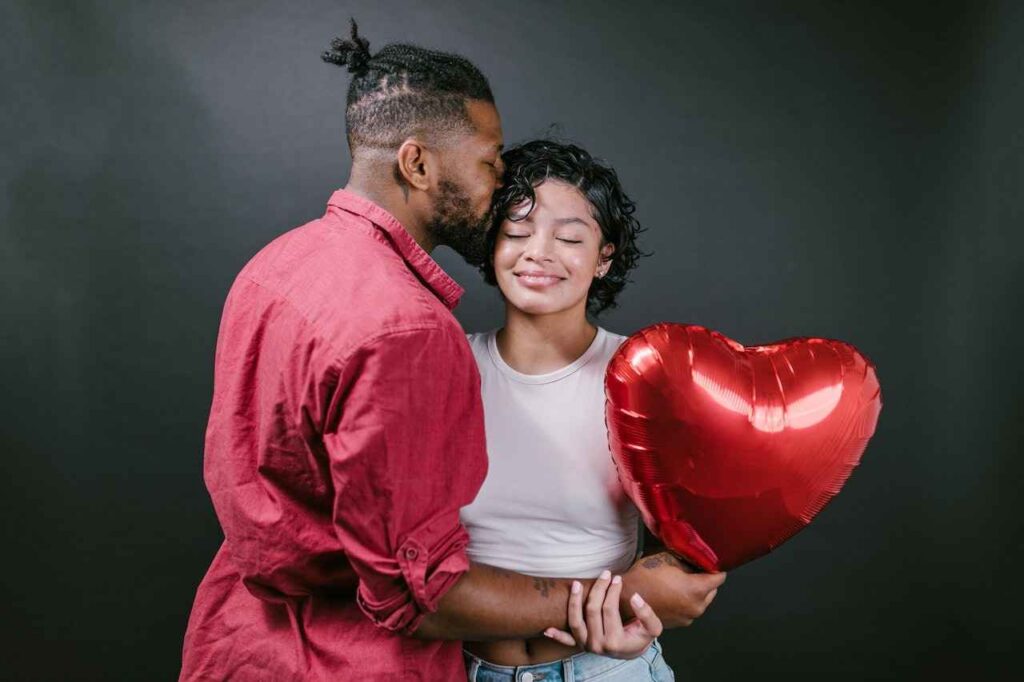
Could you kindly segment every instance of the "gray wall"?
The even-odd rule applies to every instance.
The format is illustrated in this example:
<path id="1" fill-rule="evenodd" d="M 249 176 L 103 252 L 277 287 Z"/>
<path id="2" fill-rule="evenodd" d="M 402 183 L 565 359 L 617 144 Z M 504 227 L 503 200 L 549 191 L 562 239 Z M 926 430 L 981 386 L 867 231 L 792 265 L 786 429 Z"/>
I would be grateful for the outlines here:
<path id="1" fill-rule="evenodd" d="M 1024 7 L 1019 3 L 690 2 L 686 3 L 254 2 L 23 2 L 0 8 L 2 179 L 0 334 L 3 592 L 6 679 L 165 679 L 174 677 L 193 593 L 219 543 L 220 532 L 201 479 L 203 437 L 220 306 L 234 274 L 259 247 L 285 230 L 320 214 L 330 192 L 348 176 L 342 116 L 347 74 L 319 62 L 319 51 L 356 16 L 373 47 L 404 40 L 465 54 L 490 76 L 510 142 L 536 137 L 552 126 L 615 165 L 646 226 L 647 259 L 604 325 L 623 334 L 657 321 L 700 322 L 749 344 L 795 335 L 831 336 L 853 342 L 877 363 L 886 401 L 875 439 L 847 487 L 807 530 L 770 556 L 733 572 L 712 609 L 696 626 L 665 635 L 667 657 L 682 679 L 929 679 L 942 672 L 995 680 L 1008 663 L 1021 596 L 1014 553 L 1021 541 L 1021 402 L 1016 392 L 1024 280 L 1022 249 Z M 500 321 L 500 301 L 451 251 L 436 257 L 469 290 L 457 315 L 469 330 L 487 329 Z"/>

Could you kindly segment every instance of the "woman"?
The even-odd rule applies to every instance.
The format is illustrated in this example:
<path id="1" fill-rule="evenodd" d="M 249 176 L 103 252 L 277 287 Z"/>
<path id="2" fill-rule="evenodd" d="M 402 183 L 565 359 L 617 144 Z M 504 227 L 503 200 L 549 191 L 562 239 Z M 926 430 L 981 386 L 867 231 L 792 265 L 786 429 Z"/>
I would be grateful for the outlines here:
<path id="1" fill-rule="evenodd" d="M 619 576 L 637 558 L 638 513 L 621 491 L 609 452 L 604 420 L 604 374 L 608 362 L 624 338 L 593 325 L 587 316 L 613 306 L 640 254 L 635 242 L 641 227 L 632 215 L 635 206 L 621 189 L 616 174 L 576 146 L 539 139 L 505 152 L 506 184 L 495 196 L 495 223 L 488 238 L 492 259 L 481 268 L 487 282 L 499 287 L 506 304 L 505 324 L 500 330 L 468 336 L 481 373 L 489 463 L 488 476 L 474 503 L 464 508 L 461 517 L 470 534 L 470 559 L 535 576 L 599 578 L 588 599 L 618 604 Z M 656 640 L 638 657 L 627 660 L 578 651 L 566 634 L 549 631 L 547 639 L 465 643 L 469 680 L 545 679 L 550 672 L 577 680 L 674 680 Z M 577 640 L 586 638 L 581 589 L 570 599 L 570 623 Z M 643 642 L 638 652 L 661 631 L 657 621 Z"/>

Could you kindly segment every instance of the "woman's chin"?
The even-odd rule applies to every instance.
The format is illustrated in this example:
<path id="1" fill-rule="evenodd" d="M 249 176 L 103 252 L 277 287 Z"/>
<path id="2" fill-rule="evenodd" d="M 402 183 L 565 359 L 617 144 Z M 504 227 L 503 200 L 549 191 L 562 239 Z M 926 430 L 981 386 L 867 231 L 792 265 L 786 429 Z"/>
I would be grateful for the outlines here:
<path id="1" fill-rule="evenodd" d="M 560 291 L 537 289 L 518 285 L 514 281 L 511 286 L 499 287 L 507 305 L 523 314 L 534 316 L 549 315 L 564 313 L 578 306 L 585 298 L 574 301 L 567 301 L 564 290 Z"/>
<path id="2" fill-rule="evenodd" d="M 516 301 L 506 298 L 507 303 L 519 312 L 523 314 L 534 316 L 552 315 L 554 314 L 563 313 L 573 307 L 549 301 L 525 300 Z"/>

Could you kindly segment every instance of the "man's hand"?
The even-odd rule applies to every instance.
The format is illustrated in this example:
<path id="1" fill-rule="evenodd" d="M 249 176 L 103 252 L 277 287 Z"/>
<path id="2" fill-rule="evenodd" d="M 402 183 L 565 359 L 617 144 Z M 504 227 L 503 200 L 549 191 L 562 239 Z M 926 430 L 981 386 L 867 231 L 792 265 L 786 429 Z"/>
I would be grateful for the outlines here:
<path id="1" fill-rule="evenodd" d="M 623 576 L 625 594 L 638 593 L 652 606 L 666 628 L 689 626 L 695 619 L 700 617 L 717 594 L 717 588 L 725 581 L 726 573 L 698 573 L 667 551 L 638 559 Z M 620 605 L 627 616 L 633 609 L 625 599 Z"/>
<path id="2" fill-rule="evenodd" d="M 619 575 L 612 579 L 609 571 L 605 571 L 594 583 L 589 593 L 584 616 L 583 597 L 583 588 L 580 582 L 573 581 L 568 604 L 568 623 L 572 633 L 548 627 L 544 634 L 552 639 L 568 646 L 582 646 L 589 652 L 615 658 L 630 659 L 641 655 L 662 631 L 662 623 L 651 607 L 637 594 L 633 595 L 630 601 L 637 616 L 624 626 L 621 619 L 619 603 L 622 591 L 622 580 Z"/>

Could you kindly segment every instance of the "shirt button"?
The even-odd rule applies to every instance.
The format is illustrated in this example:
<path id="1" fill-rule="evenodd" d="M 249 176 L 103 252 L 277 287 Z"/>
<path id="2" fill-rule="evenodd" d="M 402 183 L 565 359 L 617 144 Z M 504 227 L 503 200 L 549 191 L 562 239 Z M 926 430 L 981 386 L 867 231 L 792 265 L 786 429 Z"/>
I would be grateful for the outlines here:
<path id="1" fill-rule="evenodd" d="M 520 677 L 520 682 L 534 682 L 534 675 L 529 672 L 524 672 Z"/>
<path id="2" fill-rule="evenodd" d="M 405 557 L 410 560 L 415 560 L 418 556 L 418 551 L 415 547 L 410 547 L 405 550 Z"/>

